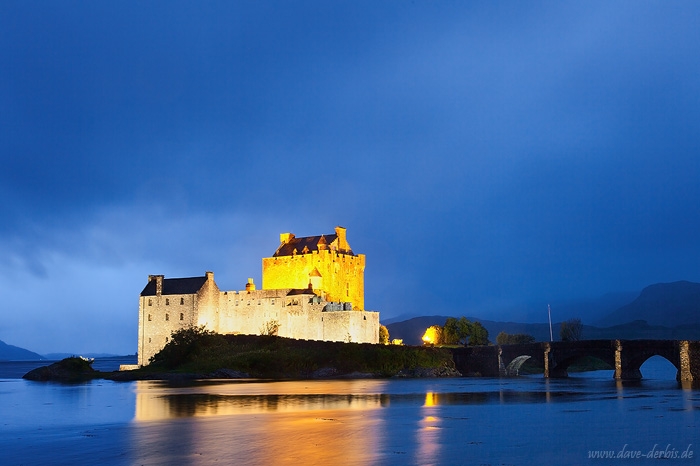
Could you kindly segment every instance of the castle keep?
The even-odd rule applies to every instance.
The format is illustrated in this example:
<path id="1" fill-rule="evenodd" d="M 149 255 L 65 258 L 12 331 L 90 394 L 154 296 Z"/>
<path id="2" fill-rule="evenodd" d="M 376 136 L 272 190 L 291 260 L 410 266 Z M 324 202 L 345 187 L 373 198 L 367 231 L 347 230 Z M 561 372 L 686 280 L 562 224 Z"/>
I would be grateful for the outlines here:
<path id="1" fill-rule="evenodd" d="M 345 228 L 336 227 L 334 234 L 298 238 L 289 232 L 280 235 L 280 245 L 273 255 L 262 260 L 262 289 L 257 290 L 251 278 L 242 291 L 220 291 L 211 272 L 206 272 L 204 276 L 184 278 L 166 278 L 162 275 L 151 275 L 140 295 L 138 337 L 138 364 L 143 365 L 167 343 L 172 332 L 191 326 L 204 326 L 209 330 L 224 334 L 261 334 L 277 327 L 277 335 L 290 338 L 314 340 L 378 343 L 379 313 L 364 310 L 364 279 L 365 255 L 354 254 L 347 241 Z"/>

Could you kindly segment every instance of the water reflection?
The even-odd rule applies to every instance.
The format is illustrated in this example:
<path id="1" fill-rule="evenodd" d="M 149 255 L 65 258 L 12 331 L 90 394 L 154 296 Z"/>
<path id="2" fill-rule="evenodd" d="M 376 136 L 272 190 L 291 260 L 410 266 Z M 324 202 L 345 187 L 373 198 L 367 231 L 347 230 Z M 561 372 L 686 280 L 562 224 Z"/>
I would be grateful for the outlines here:
<path id="1" fill-rule="evenodd" d="M 152 382 L 137 382 L 135 420 L 140 421 L 150 421 L 186 417 L 202 417 L 328 410 L 374 410 L 389 406 L 411 405 L 429 407 L 456 405 L 530 403 L 547 403 L 559 400 L 573 401 L 586 399 L 586 394 L 578 391 L 548 389 L 531 391 L 505 389 L 475 392 L 382 393 L 383 383 L 376 385 L 377 393 L 371 393 L 366 390 L 354 393 L 344 384 L 317 381 L 312 383 L 306 382 L 291 382 L 282 388 L 282 384 L 233 384 L 217 386 L 206 383 L 181 389 L 156 385 Z M 266 388 L 274 388 L 273 392 L 265 394 Z M 279 393 L 279 389 L 290 390 L 290 393 Z M 256 394 L 249 393 L 255 389 L 262 390 Z"/>
<path id="2" fill-rule="evenodd" d="M 183 462 L 202 464 L 218 462 L 244 464 L 307 464 L 311 458 L 317 464 L 370 464 L 377 450 L 383 421 L 378 415 L 368 415 L 368 411 L 378 413 L 383 404 L 382 383 L 327 383 L 321 382 L 197 384 L 187 387 L 173 388 L 163 384 L 144 382 L 136 385 L 136 410 L 137 430 L 135 438 L 140 455 L 134 460 L 166 464 Z"/>
<path id="3" fill-rule="evenodd" d="M 548 380 L 536 376 L 509 379 L 385 380 L 268 382 L 260 381 L 203 381 L 177 385 L 160 382 L 117 383 L 99 380 L 76 386 L 5 380 L 0 383 L 3 417 L 0 427 L 0 450 L 4 451 L 3 464 L 55 464 L 59 458 L 70 464 L 308 464 L 583 464 L 589 450 L 631 448 L 647 451 L 657 444 L 684 450 L 696 442 L 700 399 L 699 390 L 681 390 L 675 379 L 645 379 L 632 383 L 618 383 L 607 373 Z M 552 439 L 565 439 L 566 448 L 553 448 Z"/>
<path id="4" fill-rule="evenodd" d="M 388 403 L 388 396 L 381 393 L 382 383 L 376 384 L 377 393 L 353 393 L 353 383 L 332 383 L 326 384 L 322 382 L 310 383 L 306 382 L 272 383 L 233 383 L 223 384 L 201 383 L 182 388 L 174 388 L 167 385 L 150 382 L 138 382 L 136 392 L 136 405 L 135 420 L 140 421 L 150 421 L 184 417 L 201 417 L 290 412 L 342 409 L 361 410 L 376 409 Z"/>

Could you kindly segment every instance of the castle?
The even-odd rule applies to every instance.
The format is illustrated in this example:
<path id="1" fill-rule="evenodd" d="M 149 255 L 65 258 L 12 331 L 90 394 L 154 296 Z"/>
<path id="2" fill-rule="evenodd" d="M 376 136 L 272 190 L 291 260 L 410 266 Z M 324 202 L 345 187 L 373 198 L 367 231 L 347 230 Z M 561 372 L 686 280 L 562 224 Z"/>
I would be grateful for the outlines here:
<path id="1" fill-rule="evenodd" d="M 204 276 L 184 278 L 166 278 L 162 275 L 150 275 L 139 299 L 138 364 L 142 366 L 167 343 L 172 332 L 191 326 L 204 326 L 209 330 L 224 334 L 260 334 L 275 333 L 279 336 L 298 339 L 374 343 L 378 343 L 379 313 L 364 310 L 364 279 L 365 255 L 353 253 L 347 241 L 345 228 L 335 227 L 335 234 L 296 238 L 291 232 L 280 234 L 280 245 L 272 256 L 262 260 L 262 289 L 257 290 L 251 278 L 242 291 L 220 291 L 214 280 L 214 272 L 206 272 Z"/>

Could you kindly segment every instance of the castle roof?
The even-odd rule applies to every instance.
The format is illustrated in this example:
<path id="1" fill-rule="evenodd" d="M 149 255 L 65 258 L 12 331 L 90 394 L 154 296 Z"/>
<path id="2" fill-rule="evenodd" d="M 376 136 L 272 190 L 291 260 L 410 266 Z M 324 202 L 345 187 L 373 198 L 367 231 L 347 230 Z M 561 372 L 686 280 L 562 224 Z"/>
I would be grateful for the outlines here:
<path id="1" fill-rule="evenodd" d="M 201 277 L 175 278 L 163 278 L 162 295 L 193 294 L 197 293 L 202 287 L 207 279 L 206 275 Z M 141 293 L 141 296 L 156 296 L 156 280 L 154 279 L 147 284 Z"/>
<path id="2" fill-rule="evenodd" d="M 319 242 L 331 245 L 337 240 L 337 234 L 332 234 L 304 237 L 293 237 L 289 239 L 289 241 L 281 245 L 273 255 L 273 257 L 286 256 L 290 256 L 294 254 L 294 250 L 296 250 L 295 254 L 310 253 L 314 251 L 318 251 L 318 244 Z M 354 255 L 351 249 L 350 250 L 340 252 L 350 255 Z"/>
<path id="3" fill-rule="evenodd" d="M 291 289 L 287 294 L 287 296 L 302 295 L 314 295 L 316 294 L 312 291 L 308 289 Z"/>

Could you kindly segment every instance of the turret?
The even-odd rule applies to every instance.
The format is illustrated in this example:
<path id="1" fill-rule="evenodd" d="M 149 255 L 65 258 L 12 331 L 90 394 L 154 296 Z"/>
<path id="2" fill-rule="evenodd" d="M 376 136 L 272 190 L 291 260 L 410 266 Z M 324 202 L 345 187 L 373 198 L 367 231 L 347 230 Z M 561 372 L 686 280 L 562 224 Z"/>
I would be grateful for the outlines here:
<path id="1" fill-rule="evenodd" d="M 347 252 L 351 250 L 346 238 L 346 228 L 339 226 L 335 226 L 335 230 L 337 237 L 338 242 L 337 245 L 339 252 L 343 252 L 343 253 Z"/>
<path id="2" fill-rule="evenodd" d="M 255 284 L 254 283 L 253 278 L 248 278 L 245 288 L 247 292 L 254 291 L 256 290 Z"/>

